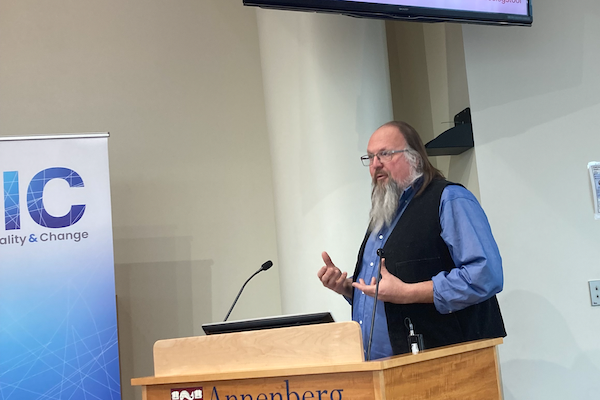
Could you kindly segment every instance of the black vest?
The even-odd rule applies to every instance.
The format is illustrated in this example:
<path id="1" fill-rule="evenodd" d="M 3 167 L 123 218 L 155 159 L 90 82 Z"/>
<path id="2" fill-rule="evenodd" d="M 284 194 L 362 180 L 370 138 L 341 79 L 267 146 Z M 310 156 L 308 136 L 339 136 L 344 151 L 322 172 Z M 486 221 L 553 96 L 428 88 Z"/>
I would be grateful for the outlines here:
<path id="1" fill-rule="evenodd" d="M 414 283 L 430 280 L 441 271 L 450 271 L 455 266 L 445 243 L 441 237 L 441 227 L 439 217 L 439 210 L 441 195 L 445 187 L 453 183 L 444 180 L 433 180 L 420 196 L 413 198 L 405 210 L 384 246 L 386 266 L 390 273 L 407 283 Z M 433 304 L 414 304 L 404 305 L 385 303 L 385 308 L 390 339 L 394 355 L 409 352 L 407 337 L 409 333 L 404 318 L 409 317 L 413 324 L 416 333 L 423 334 L 424 348 L 432 348 L 474 340 L 507 336 L 496 296 L 485 301 L 449 314 L 440 314 Z M 355 280 L 360 271 L 364 249 L 369 233 L 367 233 L 360 250 L 354 276 Z"/>

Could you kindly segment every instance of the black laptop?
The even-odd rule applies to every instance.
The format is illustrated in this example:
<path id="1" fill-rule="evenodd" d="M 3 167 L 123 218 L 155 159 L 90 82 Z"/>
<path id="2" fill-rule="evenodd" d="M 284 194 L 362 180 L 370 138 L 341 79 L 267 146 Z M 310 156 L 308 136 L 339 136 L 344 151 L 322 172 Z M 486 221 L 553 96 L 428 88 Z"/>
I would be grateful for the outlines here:
<path id="1" fill-rule="evenodd" d="M 255 330 L 279 328 L 335 322 L 329 311 L 318 313 L 297 314 L 242 320 L 222 322 L 203 324 L 202 327 L 206 335 L 239 332 Z"/>

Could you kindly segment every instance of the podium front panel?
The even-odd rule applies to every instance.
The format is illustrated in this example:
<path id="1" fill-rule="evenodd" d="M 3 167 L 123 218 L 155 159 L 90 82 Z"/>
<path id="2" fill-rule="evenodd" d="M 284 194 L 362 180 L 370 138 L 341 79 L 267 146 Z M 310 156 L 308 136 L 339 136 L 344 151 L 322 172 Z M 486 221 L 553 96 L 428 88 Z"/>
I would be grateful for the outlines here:
<path id="1" fill-rule="evenodd" d="M 379 372 L 359 372 L 357 373 L 349 373 L 282 377 L 210 382 L 197 382 L 149 386 L 144 389 L 144 400 L 169 400 L 173 399 L 212 400 L 341 400 L 345 399 L 360 400 L 377 400 L 381 399 L 379 380 L 373 378 Z M 183 390 L 187 394 L 182 397 Z M 178 392 L 174 397 L 173 392 Z M 374 395 L 374 391 L 380 394 Z"/>

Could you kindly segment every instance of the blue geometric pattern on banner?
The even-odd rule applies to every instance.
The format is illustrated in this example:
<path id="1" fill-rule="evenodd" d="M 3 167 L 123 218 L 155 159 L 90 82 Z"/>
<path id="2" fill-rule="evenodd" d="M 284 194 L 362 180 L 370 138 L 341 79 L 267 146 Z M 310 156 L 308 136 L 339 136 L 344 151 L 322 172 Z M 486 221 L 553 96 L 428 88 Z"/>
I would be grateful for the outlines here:
<path id="1" fill-rule="evenodd" d="M 105 291 L 109 285 L 107 281 L 99 284 L 96 280 L 88 277 L 84 285 L 76 278 L 59 286 L 52 285 L 40 290 L 43 285 L 33 282 L 32 293 L 22 293 L 28 286 L 24 284 L 20 291 L 11 289 L 0 283 L 3 300 L 0 304 L 0 400 L 47 399 L 87 399 L 120 400 L 119 363 L 116 319 L 99 310 L 115 309 L 115 302 L 106 301 Z"/>

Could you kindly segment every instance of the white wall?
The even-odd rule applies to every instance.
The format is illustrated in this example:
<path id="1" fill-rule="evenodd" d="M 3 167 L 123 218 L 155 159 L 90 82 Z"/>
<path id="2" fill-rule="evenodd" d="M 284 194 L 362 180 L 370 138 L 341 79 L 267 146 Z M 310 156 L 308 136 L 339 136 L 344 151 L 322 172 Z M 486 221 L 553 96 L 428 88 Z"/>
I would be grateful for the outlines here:
<path id="1" fill-rule="evenodd" d="M 408 122 L 418 131 L 425 144 L 453 126 L 454 115 L 470 106 L 461 25 L 445 23 L 427 24 L 399 21 L 386 21 L 391 85 L 394 115 L 394 119 Z M 449 180 L 463 184 L 477 197 L 479 196 L 475 151 L 471 149 L 459 155 L 431 157 L 431 161 Z"/>
<path id="2" fill-rule="evenodd" d="M 280 304 L 270 159 L 263 95 L 255 9 L 242 7 L 241 1 L 205 0 L 137 0 L 69 1 L 0 0 L 0 135 L 110 131 L 109 148 L 123 387 L 124 400 L 134 398 L 129 378 L 152 375 L 152 345 L 157 339 L 201 334 L 201 323 L 222 320 L 242 283 L 267 259 L 275 261 L 275 267 L 249 284 L 230 318 L 253 317 L 281 314 Z"/>
<path id="3" fill-rule="evenodd" d="M 323 287 L 317 277 L 317 271 L 323 264 L 321 253 L 326 250 L 339 268 L 352 274 L 356 262 L 357 252 L 366 230 L 370 200 L 370 174 L 358 159 L 365 154 L 368 139 L 372 131 L 392 118 L 390 90 L 384 22 L 333 15 L 279 11 L 257 10 L 268 123 L 273 164 L 278 247 L 281 271 L 282 311 L 287 313 L 331 311 L 336 321 L 350 320 L 350 306 L 342 297 Z"/>
<path id="4" fill-rule="evenodd" d="M 575 0 L 568 3 L 556 0 L 534 2 L 534 24 L 532 28 L 473 26 L 464 26 L 463 31 L 481 197 L 503 256 L 505 273 L 505 289 L 499 298 L 509 335 L 500 349 L 505 396 L 507 400 L 597 399 L 600 391 L 600 307 L 591 308 L 587 280 L 600 278 L 598 236 L 600 232 L 600 221 L 594 221 L 587 162 L 600 160 L 600 135 L 597 128 L 600 111 L 600 47 L 600 3 L 594 0 Z"/>

